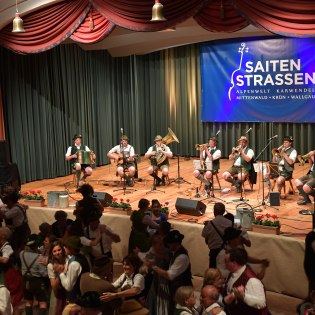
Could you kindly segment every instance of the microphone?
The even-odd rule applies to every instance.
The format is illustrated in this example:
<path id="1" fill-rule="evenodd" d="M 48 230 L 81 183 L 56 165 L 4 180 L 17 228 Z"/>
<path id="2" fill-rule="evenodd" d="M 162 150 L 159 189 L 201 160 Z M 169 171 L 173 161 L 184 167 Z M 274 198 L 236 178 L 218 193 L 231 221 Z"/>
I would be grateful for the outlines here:
<path id="1" fill-rule="evenodd" d="M 220 129 L 216 134 L 216 136 L 220 133 Z"/>
<path id="2" fill-rule="evenodd" d="M 252 129 L 251 126 L 246 132 L 247 135 Z"/>
<path id="3" fill-rule="evenodd" d="M 120 129 L 122 136 L 123 134 L 123 128 Z"/>
<path id="4" fill-rule="evenodd" d="M 274 135 L 274 136 L 268 139 L 269 142 L 271 140 L 278 137 L 278 135 Z"/>

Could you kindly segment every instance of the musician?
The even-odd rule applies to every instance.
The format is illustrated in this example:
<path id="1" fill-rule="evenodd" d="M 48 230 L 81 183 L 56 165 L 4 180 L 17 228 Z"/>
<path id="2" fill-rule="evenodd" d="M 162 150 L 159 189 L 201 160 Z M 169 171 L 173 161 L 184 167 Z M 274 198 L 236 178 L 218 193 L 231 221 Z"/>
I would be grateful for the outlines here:
<path id="1" fill-rule="evenodd" d="M 252 167 L 251 162 L 254 156 L 254 151 L 248 147 L 248 141 L 245 136 L 241 136 L 238 141 L 239 145 L 238 147 L 232 149 L 232 152 L 229 156 L 229 160 L 233 160 L 233 164 L 231 168 L 224 172 L 222 176 L 224 180 L 231 183 L 235 186 L 238 192 L 242 192 L 242 185 L 248 176 L 250 171 Z"/>
<path id="2" fill-rule="evenodd" d="M 205 190 L 207 191 L 211 189 L 212 178 L 214 174 L 217 174 L 220 167 L 220 165 L 221 151 L 216 147 L 217 141 L 216 137 L 210 137 L 208 140 L 208 145 L 201 145 L 200 148 L 200 158 L 201 168 L 205 166 L 207 161 L 208 162 L 212 162 L 212 170 L 194 170 L 193 175 L 198 179 L 205 184 Z"/>
<path id="3" fill-rule="evenodd" d="M 132 180 L 135 175 L 136 171 L 134 160 L 135 153 L 134 151 L 134 147 L 129 144 L 129 139 L 127 135 L 122 135 L 120 139 L 120 145 L 117 145 L 110 150 L 107 155 L 110 159 L 114 159 L 117 164 L 117 173 L 121 178 L 125 178 L 127 185 L 131 187 L 134 186 L 134 181 Z M 128 175 L 124 174 L 127 169 L 128 171 Z"/>
<path id="4" fill-rule="evenodd" d="M 281 192 L 281 190 L 285 184 L 285 180 L 291 179 L 294 168 L 294 164 L 296 160 L 297 156 L 297 151 L 292 147 L 293 141 L 293 137 L 291 136 L 285 136 L 283 139 L 283 149 L 279 151 L 279 155 L 278 156 L 274 155 L 273 157 L 273 161 L 278 163 L 279 176 L 277 179 L 277 184 L 278 192 Z"/>
<path id="5" fill-rule="evenodd" d="M 173 155 L 169 147 L 164 144 L 163 143 L 163 138 L 159 135 L 157 135 L 154 140 L 155 144 L 155 145 L 151 146 L 145 154 L 146 158 L 150 159 L 151 165 L 147 170 L 148 174 L 153 177 L 156 181 L 156 185 L 159 186 L 160 184 L 165 185 L 165 180 L 169 173 L 169 160 Z M 162 173 L 162 178 L 159 177 L 155 171 L 158 171 L 159 169 Z M 163 159 L 165 160 L 160 163 L 160 160 L 164 160 Z"/>
<path id="6" fill-rule="evenodd" d="M 77 185 L 78 188 L 79 184 L 84 184 L 87 177 L 92 175 L 92 169 L 89 163 L 87 164 L 80 164 L 78 160 L 78 151 L 83 150 L 81 151 L 91 152 L 91 151 L 87 145 L 84 145 L 80 142 L 82 142 L 82 135 L 80 134 L 75 134 L 73 138 L 74 143 L 73 145 L 68 147 L 65 157 L 65 159 L 71 163 L 71 168 L 76 171 Z M 92 156 L 95 161 L 96 156 L 93 152 Z M 83 176 L 81 179 L 81 172 L 83 172 Z"/>
<path id="7" fill-rule="evenodd" d="M 307 154 L 308 158 L 312 164 L 310 169 L 308 173 L 306 175 L 296 179 L 295 183 L 298 190 L 303 198 L 304 199 L 296 203 L 299 205 L 303 205 L 312 203 L 308 195 L 313 194 L 314 194 L 315 184 L 315 150 L 314 150 L 312 151 L 311 151 Z"/>

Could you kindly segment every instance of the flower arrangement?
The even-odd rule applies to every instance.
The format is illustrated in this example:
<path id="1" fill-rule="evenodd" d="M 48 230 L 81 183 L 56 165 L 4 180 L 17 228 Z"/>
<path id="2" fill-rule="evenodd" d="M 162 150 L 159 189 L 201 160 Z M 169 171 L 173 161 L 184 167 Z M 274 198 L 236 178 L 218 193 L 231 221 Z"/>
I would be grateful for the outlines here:
<path id="1" fill-rule="evenodd" d="M 43 194 L 41 190 L 30 190 L 23 193 L 23 198 L 27 200 L 43 200 L 45 199 Z"/>
<path id="2" fill-rule="evenodd" d="M 126 209 L 131 208 L 130 199 L 126 199 L 126 202 L 122 197 L 118 202 L 118 198 L 113 198 L 113 202 L 110 205 L 110 207 L 117 208 L 121 208 Z"/>
<path id="3" fill-rule="evenodd" d="M 260 215 L 256 216 L 254 222 L 253 220 L 253 224 L 259 225 L 276 227 L 280 227 L 280 222 L 278 216 L 274 214 L 272 215 L 268 213 L 264 214 L 266 215 Z"/>
<path id="4" fill-rule="evenodd" d="M 160 212 L 163 213 L 169 213 L 169 206 L 168 208 L 169 202 L 167 201 L 163 204 L 161 204 L 161 208 Z"/>

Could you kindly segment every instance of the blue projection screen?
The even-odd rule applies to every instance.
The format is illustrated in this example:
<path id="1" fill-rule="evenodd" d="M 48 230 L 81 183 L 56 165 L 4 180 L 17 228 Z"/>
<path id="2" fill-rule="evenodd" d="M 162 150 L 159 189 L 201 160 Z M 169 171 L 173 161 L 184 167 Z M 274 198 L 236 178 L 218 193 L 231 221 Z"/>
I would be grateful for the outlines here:
<path id="1" fill-rule="evenodd" d="M 237 122 L 315 122 L 315 38 L 304 39 L 296 38 L 268 38 L 266 39 L 250 39 L 211 42 L 202 44 L 201 50 L 202 100 L 202 121 Z"/>

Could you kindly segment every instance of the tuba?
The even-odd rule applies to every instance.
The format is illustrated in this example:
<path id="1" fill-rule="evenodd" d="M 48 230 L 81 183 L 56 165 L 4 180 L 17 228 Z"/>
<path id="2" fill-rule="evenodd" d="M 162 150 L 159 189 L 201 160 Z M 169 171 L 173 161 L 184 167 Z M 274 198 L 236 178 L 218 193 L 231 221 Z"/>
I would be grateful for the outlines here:
<path id="1" fill-rule="evenodd" d="M 308 153 L 306 154 L 302 156 L 303 155 L 298 155 L 297 158 L 300 163 L 301 167 L 302 166 L 306 163 L 304 162 L 307 161 L 310 157 L 310 153 Z"/>
<path id="2" fill-rule="evenodd" d="M 177 137 L 173 131 L 169 128 L 168 129 L 168 134 L 162 139 L 162 143 L 161 147 L 163 151 L 165 150 L 167 145 L 175 141 L 175 142 L 179 143 L 179 141 Z M 162 164 L 166 159 L 167 157 L 161 152 L 157 152 L 151 159 L 151 164 L 154 165 L 158 166 Z"/>

